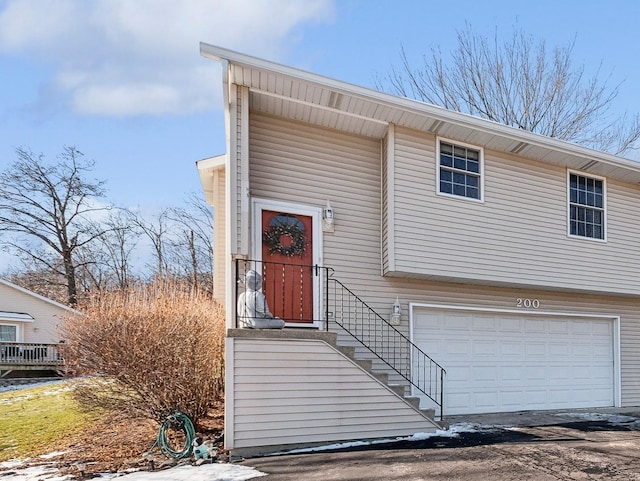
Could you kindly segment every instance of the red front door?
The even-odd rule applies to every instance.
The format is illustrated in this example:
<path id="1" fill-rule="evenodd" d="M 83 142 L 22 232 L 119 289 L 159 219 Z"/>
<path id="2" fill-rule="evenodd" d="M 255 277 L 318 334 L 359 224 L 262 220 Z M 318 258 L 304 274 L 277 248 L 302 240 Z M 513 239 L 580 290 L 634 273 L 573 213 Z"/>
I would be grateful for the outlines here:
<path id="1" fill-rule="evenodd" d="M 269 308 L 275 317 L 279 317 L 289 324 L 308 324 L 313 322 L 313 246 L 312 217 L 266 210 L 262 210 L 262 237 L 263 289 Z"/>

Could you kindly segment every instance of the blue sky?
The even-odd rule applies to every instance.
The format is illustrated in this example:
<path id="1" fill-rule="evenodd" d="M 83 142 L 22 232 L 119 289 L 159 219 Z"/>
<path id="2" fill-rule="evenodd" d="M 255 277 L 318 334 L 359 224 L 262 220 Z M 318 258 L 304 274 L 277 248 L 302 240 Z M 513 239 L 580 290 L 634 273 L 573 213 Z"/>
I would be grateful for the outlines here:
<path id="1" fill-rule="evenodd" d="M 477 32 L 492 34 L 495 28 L 508 35 L 516 23 L 535 38 L 545 39 L 550 47 L 575 40 L 574 61 L 593 71 L 600 66 L 613 85 L 622 82 L 616 108 L 634 113 L 640 110 L 640 79 L 638 29 L 640 22 L 640 3 L 636 0 L 584 1 L 471 1 L 279 0 L 0 0 L 0 170 L 15 159 L 15 147 L 23 146 L 53 158 L 67 145 L 74 145 L 96 162 L 95 177 L 107 180 L 108 200 L 121 206 L 146 209 L 178 204 L 187 193 L 201 190 L 194 161 L 225 152 L 219 64 L 199 56 L 200 40 L 363 86 L 372 86 L 375 75 L 387 73 L 397 61 L 401 45 L 415 61 L 438 45 L 446 53 L 456 45 L 456 34 L 468 21 Z"/>

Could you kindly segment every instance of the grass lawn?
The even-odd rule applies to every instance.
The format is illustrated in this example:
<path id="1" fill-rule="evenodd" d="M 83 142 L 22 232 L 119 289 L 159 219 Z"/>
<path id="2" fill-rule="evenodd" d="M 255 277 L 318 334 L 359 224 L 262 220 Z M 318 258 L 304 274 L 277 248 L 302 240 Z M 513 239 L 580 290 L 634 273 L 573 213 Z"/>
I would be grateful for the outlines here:
<path id="1" fill-rule="evenodd" d="M 78 470 L 72 466 L 79 461 L 87 464 L 87 473 L 114 472 L 130 469 L 146 469 L 148 463 L 144 455 L 151 447 L 157 435 L 159 424 L 153 420 L 123 416 L 120 412 L 97 411 L 90 413 L 82 410 L 72 396 L 74 385 L 85 380 L 77 379 L 10 391 L 0 392 L 0 461 L 31 458 L 29 462 L 38 461 L 37 456 L 44 454 L 57 453 L 54 461 L 62 468 L 64 473 L 73 473 Z M 204 423 L 202 432 L 197 433 L 207 439 L 216 439 L 222 431 L 224 419 L 222 403 L 213 408 Z M 224 449 L 221 443 L 217 449 Z"/>
<path id="2" fill-rule="evenodd" d="M 98 414 L 90 414 L 81 411 L 71 395 L 74 381 L 62 381 L 30 388 L 24 388 L 12 391 L 0 392 L 0 462 L 15 458 L 23 458 L 51 452 L 68 436 L 83 430 L 86 426 L 91 425 L 99 418 Z"/>

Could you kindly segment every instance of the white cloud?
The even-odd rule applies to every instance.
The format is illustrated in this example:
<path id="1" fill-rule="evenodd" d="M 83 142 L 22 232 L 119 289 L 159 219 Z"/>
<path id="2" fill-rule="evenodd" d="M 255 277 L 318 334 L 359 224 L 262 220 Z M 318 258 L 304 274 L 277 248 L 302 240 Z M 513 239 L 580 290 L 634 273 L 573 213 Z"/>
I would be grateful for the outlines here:
<path id="1" fill-rule="evenodd" d="M 211 109 L 214 101 L 212 92 L 219 84 L 219 66 L 199 56 L 199 45 L 201 41 L 272 59 L 282 58 L 297 28 L 307 23 L 329 21 L 333 13 L 333 0 L 8 0 L 0 3 L 0 52 L 25 56 L 54 70 L 53 88 L 42 91 L 68 95 L 70 104 L 75 111 L 83 114 L 113 116 L 179 114 Z"/>

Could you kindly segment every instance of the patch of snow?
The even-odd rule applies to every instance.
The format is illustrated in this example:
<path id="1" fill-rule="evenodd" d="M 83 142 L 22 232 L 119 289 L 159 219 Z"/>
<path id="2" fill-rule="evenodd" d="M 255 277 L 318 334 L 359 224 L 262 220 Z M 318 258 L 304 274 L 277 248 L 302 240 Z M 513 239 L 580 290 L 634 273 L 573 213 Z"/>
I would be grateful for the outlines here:
<path id="1" fill-rule="evenodd" d="M 0 403 L 6 405 L 11 405 L 17 402 L 19 402 L 27 400 L 32 398 L 32 396 L 19 396 L 12 399 L 4 399 L 0 400 Z"/>
<path id="2" fill-rule="evenodd" d="M 59 389 L 45 391 L 41 394 L 46 395 L 55 395 L 60 393 L 65 392 L 73 391 L 76 387 L 72 385 L 66 385 L 68 386 L 64 386 L 57 388 Z"/>
<path id="3" fill-rule="evenodd" d="M 200 466 L 180 466 L 161 471 L 141 471 L 124 475 L 107 473 L 101 475 L 99 479 L 114 479 L 118 481 L 244 481 L 268 475 L 249 467 L 231 464 L 204 464 Z M 69 476 L 61 476 L 57 470 L 50 466 L 34 466 L 30 467 L 0 471 L 0 478 L 4 481 L 67 481 L 73 478 Z M 11 468 L 7 463 L 0 463 L 0 468 Z"/>
<path id="4" fill-rule="evenodd" d="M 404 441 L 422 441 L 434 437 L 458 437 L 460 433 L 468 432 L 492 431 L 498 428 L 494 426 L 471 423 L 459 423 L 450 425 L 449 430 L 436 430 L 435 432 L 417 433 L 409 436 L 392 438 L 378 439 L 367 441 L 356 441 L 337 443 L 306 448 L 302 448 L 271 453 L 270 456 L 289 454 L 296 454 L 317 452 L 329 450 L 341 449 L 345 449 L 353 447 L 366 446 Z"/>
<path id="5" fill-rule="evenodd" d="M 72 479 L 69 475 L 61 476 L 58 470 L 51 466 L 31 466 L 17 469 L 11 469 L 7 471 L 0 471 L 0 476 L 3 481 L 66 481 Z"/>
<path id="6" fill-rule="evenodd" d="M 60 451 L 56 452 L 53 452 L 41 455 L 39 457 L 43 459 L 49 459 L 53 458 L 58 457 L 67 453 L 67 451 Z"/>
<path id="7" fill-rule="evenodd" d="M 2 470 L 9 469 L 24 465 L 24 464 L 26 460 L 22 459 L 14 459 L 8 461 L 0 462 L 0 471 Z"/>
<path id="8" fill-rule="evenodd" d="M 600 413 L 589 413 L 587 412 L 583 413 L 575 412 L 570 413 L 563 413 L 557 414 L 557 416 L 577 418 L 578 419 L 586 421 L 602 421 L 609 422 L 615 424 L 630 423 L 638 420 L 634 417 L 616 414 Z"/>
<path id="9" fill-rule="evenodd" d="M 445 431 L 446 434 L 447 432 L 454 433 L 459 433 L 466 432 L 464 433 L 477 432 L 490 432 L 497 431 L 504 428 L 504 425 L 492 424 L 485 424 L 466 422 L 468 423 L 455 423 L 450 426 L 448 431 Z"/>
<path id="10" fill-rule="evenodd" d="M 120 481 L 242 481 L 264 476 L 268 475 L 247 466 L 229 464 L 204 464 L 198 467 L 192 466 L 180 466 L 163 471 L 145 472 L 138 472 L 114 478 Z"/>
<path id="11" fill-rule="evenodd" d="M 4 386 L 0 386 L 0 393 L 5 392 L 24 389 L 43 386 L 51 384 L 60 383 L 64 381 L 60 379 L 53 379 L 55 380 L 37 382 L 25 384 L 13 385 Z"/>

